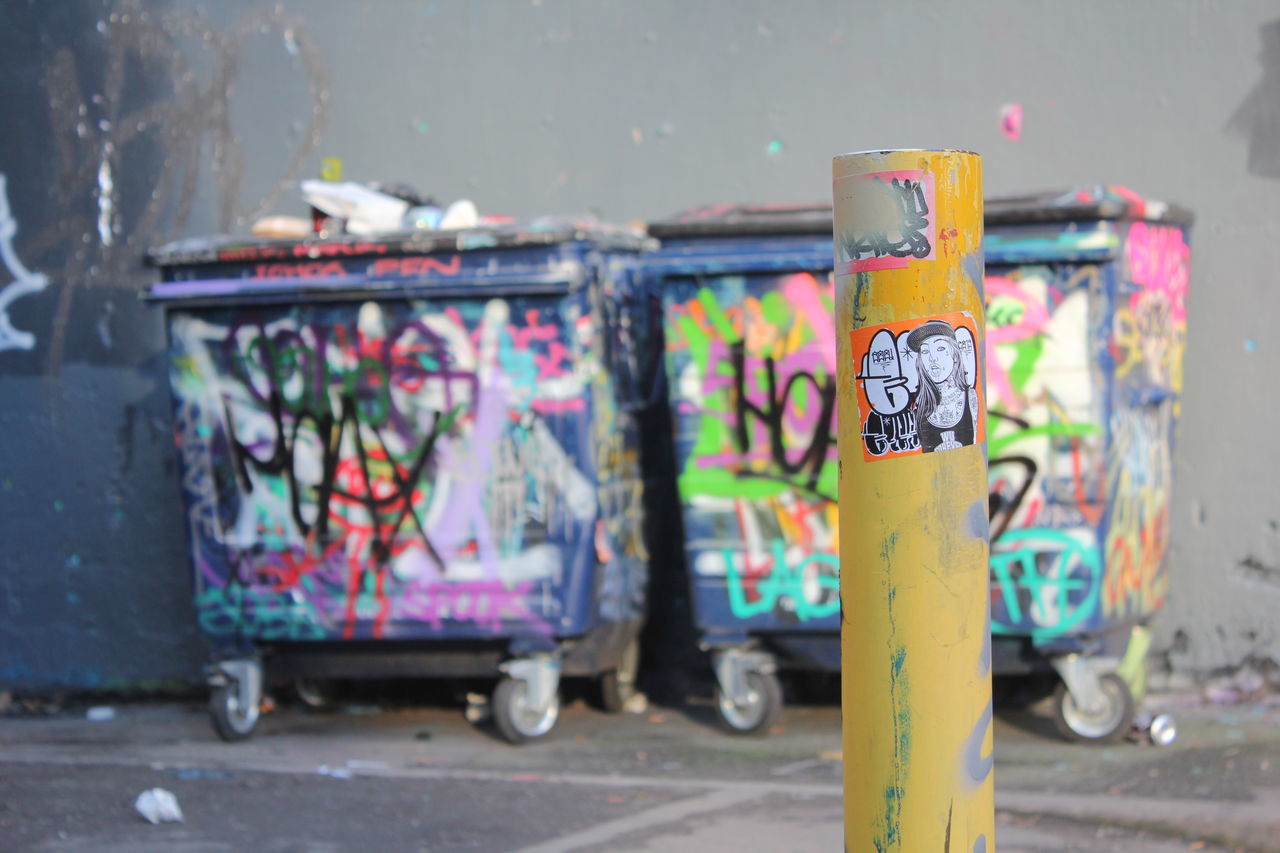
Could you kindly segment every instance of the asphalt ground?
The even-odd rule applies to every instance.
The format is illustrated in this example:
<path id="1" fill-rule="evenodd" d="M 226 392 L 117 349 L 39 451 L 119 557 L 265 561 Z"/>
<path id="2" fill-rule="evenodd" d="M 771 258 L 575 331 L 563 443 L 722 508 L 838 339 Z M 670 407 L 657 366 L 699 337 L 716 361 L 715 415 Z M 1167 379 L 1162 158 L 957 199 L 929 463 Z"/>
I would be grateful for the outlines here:
<path id="1" fill-rule="evenodd" d="M 566 706 L 557 730 L 544 741 L 513 748 L 497 738 L 488 725 L 467 722 L 461 705 L 442 698 L 390 696 L 364 693 L 325 713 L 285 703 L 264 717 L 253 739 L 229 745 L 216 739 L 200 702 L 114 704 L 109 720 L 91 721 L 83 704 L 69 704 L 58 712 L 0 716 L 0 851 L 209 851 L 659 851 L 830 851 L 843 846 L 839 709 L 832 701 L 789 705 L 779 726 L 765 739 L 721 734 L 707 700 L 606 716 L 580 700 Z M 1187 694 L 1150 697 L 1147 707 L 1175 714 L 1179 738 L 1168 748 L 1132 741 L 1104 747 L 1068 743 L 1056 734 L 1045 705 L 998 711 L 995 725 L 998 851 L 1280 851 L 1280 704 L 1274 696 L 1247 705 L 1213 706 Z M 138 793 L 156 787 L 173 792 L 184 811 L 182 823 L 148 824 L 133 808 Z"/>

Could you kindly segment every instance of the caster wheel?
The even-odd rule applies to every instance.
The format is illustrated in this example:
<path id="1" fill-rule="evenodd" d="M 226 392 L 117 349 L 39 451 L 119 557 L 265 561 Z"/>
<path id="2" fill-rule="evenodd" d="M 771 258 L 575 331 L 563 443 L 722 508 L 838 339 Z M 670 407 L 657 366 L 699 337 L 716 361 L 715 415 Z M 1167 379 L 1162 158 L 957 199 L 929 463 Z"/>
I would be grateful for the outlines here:
<path id="1" fill-rule="evenodd" d="M 334 689 L 332 683 L 327 680 L 300 678 L 293 681 L 293 692 L 300 702 L 310 709 L 319 711 L 332 710 L 334 703 Z"/>
<path id="2" fill-rule="evenodd" d="M 498 682 L 491 699 L 491 712 L 498 731 L 503 738 L 513 744 L 520 744 L 543 738 L 552 731 L 558 720 L 560 708 L 560 697 L 556 694 L 546 708 L 534 708 L 529 701 L 529 689 L 525 680 L 505 678 Z"/>
<path id="3" fill-rule="evenodd" d="M 747 696 L 737 703 L 717 685 L 715 700 L 715 705 L 720 723 L 730 734 L 763 736 L 768 733 L 781 714 L 783 698 L 780 682 L 775 674 L 749 670 L 743 675 L 747 688 Z"/>
<path id="4" fill-rule="evenodd" d="M 625 705 L 636 693 L 636 681 L 639 669 L 640 650 L 638 638 L 633 638 L 627 646 L 617 667 L 601 675 L 598 682 L 598 698 L 601 709 L 609 713 L 620 713 Z"/>
<path id="5" fill-rule="evenodd" d="M 212 689 L 210 700 L 210 712 L 215 731 L 222 740 L 229 742 L 244 740 L 252 735 L 258 722 L 260 710 L 257 702 L 243 702 L 235 684 L 217 686 Z"/>
<path id="6" fill-rule="evenodd" d="M 1099 677 L 1099 684 L 1106 701 L 1102 707 L 1090 713 L 1079 708 L 1064 684 L 1059 684 L 1054 693 L 1054 722 L 1060 733 L 1071 740 L 1089 743 L 1111 743 L 1119 740 L 1129 731 L 1135 711 L 1133 698 L 1127 685 L 1118 675 L 1108 674 Z"/>

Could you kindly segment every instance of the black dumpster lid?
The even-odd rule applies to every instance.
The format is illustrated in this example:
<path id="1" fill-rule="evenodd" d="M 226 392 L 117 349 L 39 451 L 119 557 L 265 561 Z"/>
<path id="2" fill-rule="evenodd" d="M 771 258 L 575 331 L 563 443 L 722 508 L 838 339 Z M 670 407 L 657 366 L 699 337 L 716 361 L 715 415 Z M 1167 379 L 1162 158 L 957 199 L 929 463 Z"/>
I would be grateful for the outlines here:
<path id="1" fill-rule="evenodd" d="M 1145 198 L 1127 187 L 1119 185 L 1078 186 L 1069 190 L 1045 192 L 1024 195 L 991 197 L 984 200 L 984 217 L 986 224 L 1006 224 L 1092 220 L 1140 220 L 1190 226 L 1194 219 L 1192 212 L 1178 205 Z"/>
<path id="2" fill-rule="evenodd" d="M 1092 220 L 1141 220 L 1190 225 L 1194 215 L 1183 207 L 1143 198 L 1128 188 L 1117 185 L 1095 185 L 1066 190 L 1014 196 L 1000 196 L 984 199 L 984 218 L 987 225 Z M 670 218 L 648 224 L 648 233 L 655 238 L 774 235 L 830 235 L 832 231 L 832 209 L 829 203 L 774 205 L 722 204 L 689 209 Z"/>
<path id="3" fill-rule="evenodd" d="M 642 250 L 650 243 L 639 229 L 597 221 L 546 217 L 525 222 L 447 231 L 411 231 L 374 235 L 346 235 L 297 239 L 280 239 L 219 235 L 179 240 L 148 250 L 147 262 L 159 267 L 262 261 L 301 261 L 323 258 L 402 255 L 544 246 L 581 241 L 619 250 Z"/>
<path id="4" fill-rule="evenodd" d="M 780 234 L 809 234 L 830 236 L 832 232 L 832 209 L 830 203 L 755 205 L 728 203 L 688 209 L 669 219 L 650 223 L 647 229 L 650 235 L 659 239 L 670 237 L 771 235 Z"/>

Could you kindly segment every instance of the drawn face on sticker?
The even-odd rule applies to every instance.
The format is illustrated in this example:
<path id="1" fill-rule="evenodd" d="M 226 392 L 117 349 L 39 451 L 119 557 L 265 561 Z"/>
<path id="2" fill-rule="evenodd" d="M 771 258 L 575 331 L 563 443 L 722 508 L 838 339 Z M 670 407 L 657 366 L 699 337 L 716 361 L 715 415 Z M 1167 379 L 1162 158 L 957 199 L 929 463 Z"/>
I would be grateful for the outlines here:
<path id="1" fill-rule="evenodd" d="M 939 318 L 900 321 L 877 327 L 853 330 L 849 333 L 853 350 L 860 358 L 858 407 L 864 456 L 867 461 L 957 449 L 983 442 L 985 429 L 976 342 L 970 313 L 956 312 Z"/>
<path id="2" fill-rule="evenodd" d="M 867 352 L 863 355 L 860 379 L 862 380 L 868 401 L 875 411 L 883 415 L 891 415 L 899 413 L 906 409 L 911 399 L 911 394 L 907 387 L 908 382 L 903 373 L 897 345 L 892 332 L 882 329 L 873 338 Z"/>
<path id="3" fill-rule="evenodd" d="M 924 371 L 935 384 L 941 384 L 955 373 L 960 359 L 955 340 L 942 335 L 937 335 L 925 339 L 921 347 L 921 361 Z"/>

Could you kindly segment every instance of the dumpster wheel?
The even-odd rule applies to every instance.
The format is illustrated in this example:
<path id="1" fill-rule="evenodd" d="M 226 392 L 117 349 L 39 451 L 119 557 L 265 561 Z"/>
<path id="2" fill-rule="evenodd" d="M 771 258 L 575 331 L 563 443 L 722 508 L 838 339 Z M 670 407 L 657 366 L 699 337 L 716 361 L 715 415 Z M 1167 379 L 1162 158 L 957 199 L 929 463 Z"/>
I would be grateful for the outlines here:
<path id="1" fill-rule="evenodd" d="M 495 687 L 491 700 L 491 711 L 495 725 L 503 738 L 513 744 L 520 744 L 541 738 L 550 733 L 558 721 L 560 706 L 558 691 L 554 693 L 547 707 L 541 709 L 531 706 L 529 683 L 521 679 L 508 677 L 500 680 Z"/>
<path id="2" fill-rule="evenodd" d="M 260 712 L 257 706 L 245 706 L 241 701 L 235 686 L 218 686 L 211 690 L 210 708 L 214 729 L 222 740 L 230 742 L 242 740 L 251 736 L 256 726 Z"/>
<path id="3" fill-rule="evenodd" d="M 620 713 L 630 699 L 636 695 L 636 682 L 639 669 L 640 649 L 639 637 L 634 637 L 628 644 L 616 668 L 605 672 L 600 676 L 597 684 L 599 703 L 602 710 L 609 713 Z"/>
<path id="4" fill-rule="evenodd" d="M 739 703 L 720 686 L 716 686 L 715 703 L 718 717 L 722 725 L 729 733 L 743 735 L 766 735 L 780 716 L 783 703 L 782 687 L 775 673 L 756 670 L 746 670 L 742 676 L 747 690 Z"/>
<path id="5" fill-rule="evenodd" d="M 297 678 L 292 684 L 294 694 L 303 705 L 315 711 L 325 711 L 334 709 L 334 687 L 332 682 L 323 679 Z"/>
<path id="6" fill-rule="evenodd" d="M 1133 719 L 1135 707 L 1131 692 L 1122 678 L 1114 674 L 1108 674 L 1098 677 L 1098 686 L 1106 701 L 1096 711 L 1088 712 L 1078 707 L 1065 683 L 1060 683 L 1055 691 L 1053 700 L 1054 720 L 1056 727 L 1065 737 L 1079 742 L 1108 743 L 1117 741 L 1128 732 Z"/>
<path id="7" fill-rule="evenodd" d="M 243 740 L 251 736 L 259 720 L 262 697 L 262 665 L 255 660 L 229 660 L 217 664 L 213 667 L 209 681 L 211 689 L 210 698 L 210 712 L 214 730 L 222 740 L 230 742 Z"/>

